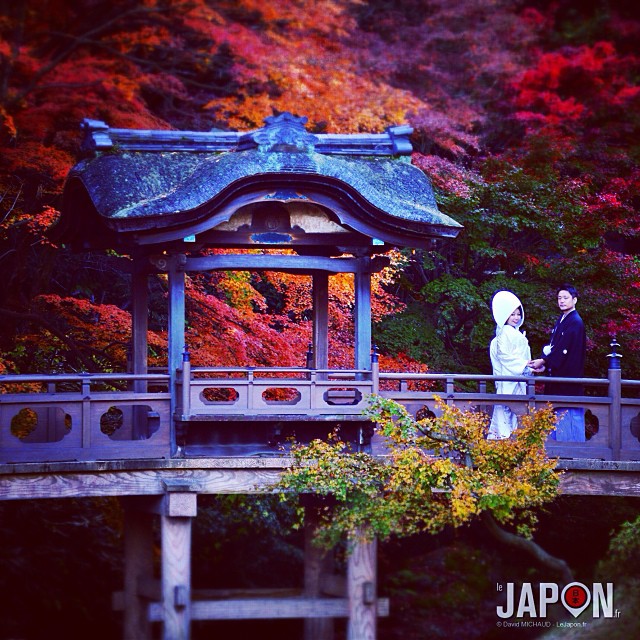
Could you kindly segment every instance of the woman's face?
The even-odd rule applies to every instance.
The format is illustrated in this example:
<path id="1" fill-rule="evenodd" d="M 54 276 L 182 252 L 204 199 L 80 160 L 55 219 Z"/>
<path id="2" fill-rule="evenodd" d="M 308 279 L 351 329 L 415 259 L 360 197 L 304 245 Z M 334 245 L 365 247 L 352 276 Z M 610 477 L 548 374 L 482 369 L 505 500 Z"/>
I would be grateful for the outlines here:
<path id="1" fill-rule="evenodd" d="M 516 308 L 511 314 L 507 320 L 506 324 L 515 328 L 517 327 L 522 317 L 522 314 L 520 308 Z"/>

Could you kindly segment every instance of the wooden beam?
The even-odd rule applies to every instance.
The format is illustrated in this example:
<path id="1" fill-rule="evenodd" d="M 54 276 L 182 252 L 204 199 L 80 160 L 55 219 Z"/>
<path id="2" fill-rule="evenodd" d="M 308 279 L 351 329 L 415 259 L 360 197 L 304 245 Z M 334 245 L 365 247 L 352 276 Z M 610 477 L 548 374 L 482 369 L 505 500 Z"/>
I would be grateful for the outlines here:
<path id="1" fill-rule="evenodd" d="M 355 273 L 364 269 L 373 272 L 382 270 L 388 263 L 388 258 L 380 256 L 371 260 L 367 258 L 365 262 L 357 258 L 332 258 L 324 256 L 310 256 L 267 254 L 222 254 L 209 256 L 193 257 L 181 256 L 180 270 L 189 271 L 232 270 L 247 270 L 252 271 L 259 270 L 310 273 L 317 271 L 325 271 L 329 273 Z M 166 256 L 156 256 L 149 259 L 158 269 L 171 271 L 175 264 L 175 260 L 167 260 Z"/>
<path id="2" fill-rule="evenodd" d="M 283 471 L 292 465 L 291 458 L 225 458 L 163 459 L 11 464 L 0 465 L 0 500 L 41 499 L 48 498 L 118 496 L 164 496 L 168 482 L 179 480 L 191 483 L 197 493 L 212 494 L 237 493 L 260 493 L 271 490 Z M 580 495 L 619 495 L 640 496 L 640 461 L 574 460 L 558 460 L 557 470 L 564 472 L 560 484 L 562 493 Z"/>
<path id="3" fill-rule="evenodd" d="M 264 491 L 278 481 L 282 469 L 193 469 L 189 471 L 179 471 L 161 470 L 68 474 L 42 474 L 6 476 L 0 476 L 0 500 L 35 499 L 41 498 L 88 497 L 142 495 L 163 495 L 165 491 L 163 480 L 179 477 L 187 477 L 198 483 L 201 493 L 219 494 L 230 493 L 256 493 Z"/>
<path id="4" fill-rule="evenodd" d="M 191 620 L 237 620 L 260 619 L 348 617 L 349 613 L 349 603 L 348 599 L 330 598 L 290 598 L 282 599 L 267 598 L 263 599 L 234 599 L 214 601 L 194 601 L 191 606 Z M 150 603 L 149 608 L 149 619 L 153 622 L 162 620 L 163 611 L 160 603 Z M 389 603 L 387 599 L 379 599 L 376 608 L 376 613 L 380 616 L 387 616 L 389 612 Z"/>
<path id="5" fill-rule="evenodd" d="M 640 473 L 636 472 L 593 470 L 595 471 L 581 470 L 564 472 L 560 479 L 560 493 L 566 495 L 591 495 L 640 497 Z"/>

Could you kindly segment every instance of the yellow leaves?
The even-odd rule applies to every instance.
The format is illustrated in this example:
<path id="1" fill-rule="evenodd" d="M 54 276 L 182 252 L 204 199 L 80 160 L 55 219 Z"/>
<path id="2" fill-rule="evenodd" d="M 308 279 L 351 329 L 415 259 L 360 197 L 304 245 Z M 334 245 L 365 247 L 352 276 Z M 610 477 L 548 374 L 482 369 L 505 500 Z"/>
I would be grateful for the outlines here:
<path id="1" fill-rule="evenodd" d="M 555 461 L 546 458 L 543 441 L 554 425 L 554 413 L 548 408 L 533 412 L 522 420 L 523 427 L 510 440 L 486 441 L 487 419 L 484 414 L 460 409 L 437 401 L 437 418 L 416 421 L 403 405 L 373 395 L 368 416 L 376 422 L 378 431 L 386 437 L 391 456 L 382 461 L 362 453 L 350 454 L 334 442 L 317 441 L 306 447 L 298 447 L 295 451 L 297 469 L 284 476 L 282 486 L 299 491 L 318 491 L 332 494 L 337 501 L 333 517 L 324 524 L 333 540 L 338 533 L 350 533 L 355 522 L 367 522 L 380 535 L 409 535 L 418 531 L 436 532 L 449 525 L 458 527 L 469 522 L 486 510 L 500 523 L 515 525 L 522 534 L 530 535 L 536 520 L 535 508 L 555 498 L 559 479 L 554 471 Z"/>

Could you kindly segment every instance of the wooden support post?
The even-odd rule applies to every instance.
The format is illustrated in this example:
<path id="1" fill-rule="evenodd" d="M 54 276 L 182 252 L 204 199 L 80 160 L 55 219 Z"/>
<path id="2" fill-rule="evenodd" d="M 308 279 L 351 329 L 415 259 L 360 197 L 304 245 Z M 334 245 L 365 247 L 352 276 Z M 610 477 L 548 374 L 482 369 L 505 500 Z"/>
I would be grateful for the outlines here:
<path id="1" fill-rule="evenodd" d="M 370 258 L 359 258 L 359 267 L 355 275 L 354 287 L 355 293 L 355 369 L 368 370 L 370 365 L 371 337 L 371 285 Z"/>
<path id="2" fill-rule="evenodd" d="M 141 596 L 139 585 L 151 582 L 153 578 L 153 515 L 136 507 L 137 498 L 121 498 L 124 510 L 124 545 L 125 567 L 123 603 L 124 609 L 123 640 L 149 640 L 152 636 L 147 611 L 148 600 Z"/>
<path id="3" fill-rule="evenodd" d="M 313 273 L 312 280 L 313 302 L 313 346 L 314 360 L 313 364 L 316 369 L 328 369 L 328 307 L 329 289 L 328 282 L 329 278 L 327 272 L 318 271 Z"/>
<path id="4" fill-rule="evenodd" d="M 177 372 L 182 364 L 182 354 L 185 343 L 185 280 L 184 263 L 187 258 L 183 255 L 178 255 L 173 257 L 169 267 L 168 279 L 169 287 L 169 317 L 168 340 L 168 370 L 170 378 L 171 402 L 171 417 L 175 417 L 177 406 Z M 172 434 L 171 453 L 174 454 L 178 452 L 175 423 L 174 422 Z"/>
<path id="5" fill-rule="evenodd" d="M 147 358 L 148 350 L 148 287 L 147 276 L 140 259 L 134 258 L 132 274 L 132 298 L 131 303 L 132 319 L 131 365 L 133 374 L 146 374 L 148 370 L 148 362 Z M 135 406 L 133 409 L 131 438 L 135 440 L 149 438 L 148 417 L 148 409 L 143 406 Z M 135 380 L 132 387 L 136 393 L 147 393 L 147 380 Z"/>
<path id="6" fill-rule="evenodd" d="M 377 631 L 377 576 L 376 559 L 377 547 L 376 540 L 369 542 L 358 540 L 348 558 L 347 575 L 347 588 L 349 603 L 349 616 L 347 632 L 347 640 L 375 640 Z"/>
<path id="7" fill-rule="evenodd" d="M 317 511 L 315 506 L 307 506 L 305 510 L 305 537 L 304 560 L 304 597 L 309 598 L 319 598 L 322 594 L 323 578 L 331 573 L 333 554 L 324 550 L 313 544 L 313 539 L 317 526 Z M 332 640 L 334 636 L 334 622 L 332 618 L 324 617 L 320 618 L 304 618 L 304 640 Z"/>
<path id="8" fill-rule="evenodd" d="M 147 275 L 140 261 L 134 258 L 132 277 L 132 298 L 131 302 L 132 316 L 132 369 L 135 374 L 147 374 L 148 332 L 148 288 Z M 143 389 L 140 385 L 140 381 L 136 381 L 135 391 L 146 391 L 146 381 Z"/>
<path id="9" fill-rule="evenodd" d="M 188 484 L 177 482 L 165 484 L 167 492 L 164 497 L 161 519 L 161 541 L 162 551 L 161 576 L 163 619 L 163 640 L 190 640 L 191 606 L 191 537 L 192 519 L 197 513 L 197 495 Z"/>

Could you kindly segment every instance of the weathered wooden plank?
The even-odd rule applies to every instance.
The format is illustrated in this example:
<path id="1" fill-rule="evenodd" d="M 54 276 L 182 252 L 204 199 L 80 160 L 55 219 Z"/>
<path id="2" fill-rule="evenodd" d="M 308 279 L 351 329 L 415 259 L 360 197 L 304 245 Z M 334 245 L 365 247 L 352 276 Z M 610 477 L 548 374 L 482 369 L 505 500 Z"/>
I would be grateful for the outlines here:
<path id="1" fill-rule="evenodd" d="M 636 496 L 640 496 L 640 473 L 636 472 L 596 470 L 598 471 L 581 470 L 577 471 L 569 471 L 563 474 L 560 479 L 560 493 L 568 495 Z"/>
<path id="2" fill-rule="evenodd" d="M 192 601 L 243 599 L 269 599 L 298 598 L 303 596 L 302 588 L 266 588 L 244 589 L 197 589 L 191 588 Z M 138 595 L 150 601 L 161 602 L 161 580 L 138 581 Z M 123 591 L 117 591 L 112 594 L 113 610 L 117 611 L 124 610 L 125 595 Z"/>
<path id="3" fill-rule="evenodd" d="M 246 469 L 283 469 L 292 466 L 292 459 L 280 456 L 271 457 L 250 457 L 240 458 L 236 457 L 210 458 L 181 458 L 150 460 L 145 459 L 127 460 L 109 460 L 70 462 L 37 462 L 25 464 L 0 464 L 0 475 L 51 473 L 82 473 L 115 471 L 166 470 Z"/>
<path id="4" fill-rule="evenodd" d="M 177 478 L 190 480 L 197 487 L 199 493 L 223 494 L 227 493 L 255 493 L 266 490 L 279 479 L 280 471 L 273 469 L 186 469 L 181 471 L 159 470 L 94 473 L 44 474 L 24 474 L 9 476 L 0 476 L 0 500 L 77 497 L 121 496 L 136 495 L 160 495 L 165 493 L 164 480 Z"/>
<path id="5" fill-rule="evenodd" d="M 347 599 L 321 598 L 292 598 L 280 599 L 267 598 L 263 599 L 238 599 L 203 601 L 193 601 L 191 607 L 191 620 L 230 620 L 300 618 L 337 617 L 347 617 L 349 613 L 349 603 Z M 153 622 L 162 620 L 163 612 L 162 606 L 158 603 L 149 603 L 149 619 Z M 378 599 L 376 613 L 381 616 L 389 615 L 389 603 L 387 599 Z"/>
<path id="6" fill-rule="evenodd" d="M 146 495 L 163 495 L 166 490 L 166 482 L 175 479 L 189 481 L 201 493 L 257 493 L 268 490 L 278 479 L 283 470 L 291 466 L 291 460 L 287 458 L 201 458 L 203 459 L 126 460 L 24 464 L 0 464 L 0 500 L 31 499 L 41 498 Z M 639 495 L 640 465 L 639 461 L 574 460 L 559 460 L 557 469 L 567 471 L 561 478 L 561 490 L 566 494 L 623 495 Z"/>

